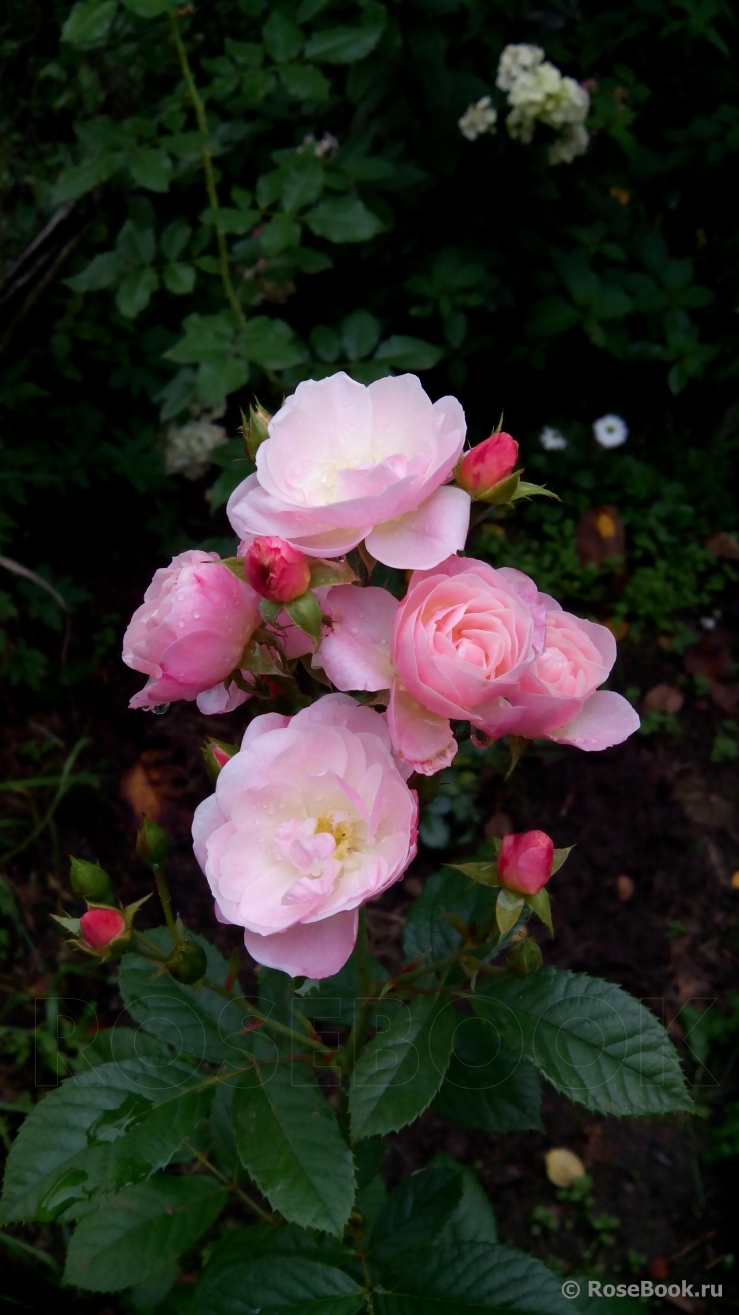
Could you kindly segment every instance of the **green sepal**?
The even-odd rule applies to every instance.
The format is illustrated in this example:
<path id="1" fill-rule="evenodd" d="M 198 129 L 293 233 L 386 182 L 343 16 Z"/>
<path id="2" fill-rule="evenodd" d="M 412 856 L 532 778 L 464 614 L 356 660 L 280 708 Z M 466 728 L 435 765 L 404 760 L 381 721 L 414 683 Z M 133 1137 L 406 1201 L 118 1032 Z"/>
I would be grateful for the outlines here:
<path id="1" fill-rule="evenodd" d="M 291 602 L 285 603 L 285 608 L 291 621 L 317 644 L 321 641 L 322 614 L 320 605 L 315 595 L 309 589 L 305 594 Z"/>
<path id="2" fill-rule="evenodd" d="M 558 495 L 545 486 L 541 486 L 524 481 L 520 481 L 516 491 L 511 497 L 511 501 L 538 496 L 543 496 L 561 501 Z"/>
<path id="3" fill-rule="evenodd" d="M 122 910 L 128 926 L 131 927 L 133 919 L 136 913 L 152 896 L 154 892 L 151 892 L 140 899 L 124 907 Z"/>
<path id="4" fill-rule="evenodd" d="M 541 920 L 546 925 L 552 936 L 554 935 L 549 894 L 545 887 L 533 895 L 526 896 L 524 901 L 528 906 Z"/>
<path id="5" fill-rule="evenodd" d="M 532 740 L 526 737 L 509 734 L 507 737 L 507 742 L 511 757 L 511 763 L 504 779 L 507 781 L 515 769 L 525 749 Z"/>
<path id="6" fill-rule="evenodd" d="M 268 648 L 259 644 L 253 637 L 245 647 L 239 662 L 239 669 L 248 671 L 258 675 L 285 675 L 283 667 L 277 663 Z"/>
<path id="7" fill-rule="evenodd" d="M 244 558 L 238 557 L 227 558 L 221 559 L 220 564 L 224 566 L 240 580 L 244 582 Z"/>
<path id="8" fill-rule="evenodd" d="M 575 846 L 574 845 L 564 848 L 554 849 L 553 854 L 553 861 L 550 875 L 554 874 L 560 870 Z"/>
<path id="9" fill-rule="evenodd" d="M 248 436 L 245 437 L 247 452 L 252 461 L 255 461 L 257 451 L 261 444 L 269 438 L 268 425 L 272 416 L 256 399 L 256 405 L 250 405 L 249 412 Z"/>
<path id="10" fill-rule="evenodd" d="M 337 560 L 333 561 L 321 559 L 313 559 L 310 563 L 310 585 L 311 589 L 342 584 L 350 584 L 356 581 L 358 577 L 348 561 Z"/>
<path id="11" fill-rule="evenodd" d="M 264 598 L 259 601 L 258 608 L 259 612 L 263 620 L 266 624 L 273 624 L 277 619 L 284 606 L 283 603 Z"/>
<path id="12" fill-rule="evenodd" d="M 517 921 L 525 902 L 524 898 L 502 888 L 498 895 L 495 911 L 497 924 L 501 934 L 505 934 L 514 926 Z"/>
<path id="13" fill-rule="evenodd" d="M 517 471 L 500 481 L 482 494 L 476 496 L 473 500 L 493 505 L 503 505 L 510 504 L 518 495 L 518 490 L 520 486 L 520 478 L 521 472 Z"/>
<path id="14" fill-rule="evenodd" d="M 74 918 L 52 914 L 50 916 L 68 932 L 76 936 L 80 934 L 81 928 L 79 918 Z"/>
<path id="15" fill-rule="evenodd" d="M 489 887 L 496 887 L 500 885 L 497 869 L 497 864 L 494 862 L 454 864 L 449 865 L 478 884 Z"/>

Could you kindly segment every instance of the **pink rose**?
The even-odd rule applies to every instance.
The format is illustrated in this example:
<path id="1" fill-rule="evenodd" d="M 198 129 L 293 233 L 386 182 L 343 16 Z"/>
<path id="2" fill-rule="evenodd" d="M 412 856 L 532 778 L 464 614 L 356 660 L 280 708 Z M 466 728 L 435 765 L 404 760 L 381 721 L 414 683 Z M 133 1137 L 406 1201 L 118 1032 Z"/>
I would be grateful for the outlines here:
<path id="1" fill-rule="evenodd" d="M 507 568 L 496 570 L 481 561 L 452 557 L 431 571 L 413 573 L 406 598 L 399 604 L 386 590 L 340 585 L 330 591 L 326 606 L 332 618 L 332 631 L 324 638 L 315 663 L 323 666 L 331 681 L 341 689 L 368 690 L 390 689 L 388 721 L 396 753 L 417 771 L 430 776 L 451 762 L 457 750 L 449 720 L 466 720 L 489 735 L 499 736 L 515 729 L 524 712 L 509 702 L 525 669 L 543 647 L 545 604 L 532 581 L 518 571 Z"/>
<path id="2" fill-rule="evenodd" d="M 592 692 L 607 677 L 616 654 L 610 631 L 566 614 L 524 574 L 511 568 L 495 569 L 480 561 L 452 557 L 430 572 L 414 572 L 405 599 L 400 603 L 384 589 L 340 585 L 330 590 L 325 605 L 333 624 L 313 661 L 340 690 L 389 691 L 388 722 L 395 753 L 421 774 L 432 775 L 450 764 L 457 750 L 449 721 L 464 720 L 494 739 L 509 733 L 548 738 L 589 750 L 599 750 L 622 742 L 639 727 L 639 717 L 623 696 L 607 691 Z"/>
<path id="3" fill-rule="evenodd" d="M 457 473 L 457 484 L 468 492 L 474 499 L 482 499 L 499 483 L 512 473 L 518 460 L 519 445 L 511 436 L 503 431 L 491 436 L 466 454 Z"/>
<path id="4" fill-rule="evenodd" d="M 277 536 L 261 536 L 254 539 L 244 554 L 244 578 L 259 595 L 271 601 L 289 602 L 301 596 L 308 590 L 310 583 L 310 565 L 305 555 Z"/>
<path id="5" fill-rule="evenodd" d="M 616 658 L 616 642 L 610 631 L 604 626 L 575 617 L 548 600 L 552 606 L 546 615 L 545 648 L 531 663 L 521 677 L 518 690 L 511 698 L 512 703 L 524 710 L 515 732 L 528 738 L 545 736 L 591 749 L 602 749 L 621 742 L 638 728 L 640 719 L 630 704 L 618 694 L 604 691 L 596 695 L 595 691 L 608 677 Z M 587 724 L 591 730 L 584 735 L 578 733 L 578 727 Z M 586 714 L 584 723 L 579 722 L 580 714 Z M 597 726 L 592 723 L 597 709 Z"/>
<path id="6" fill-rule="evenodd" d="M 257 474 L 248 477 L 231 495 L 226 511 L 238 536 L 278 535 L 309 555 L 331 558 L 342 555 L 366 539 L 368 551 L 384 564 L 403 569 L 431 567 L 464 547 L 469 524 L 470 498 L 460 487 L 443 487 L 451 477 L 463 446 L 466 428 L 463 410 L 455 397 L 445 397 L 432 404 L 416 376 L 387 377 L 365 386 L 340 372 L 323 380 L 302 382 L 269 423 L 269 438 L 257 448 Z"/>
<path id="7" fill-rule="evenodd" d="M 506 835 L 503 839 L 497 861 L 498 875 L 504 888 L 520 895 L 534 895 L 545 886 L 551 876 L 554 850 L 552 839 L 542 831 L 534 830 L 523 833 Z"/>
<path id="8" fill-rule="evenodd" d="M 194 550 L 176 555 L 168 567 L 157 570 L 142 605 L 135 612 L 124 635 L 123 659 L 126 664 L 150 677 L 145 687 L 131 699 L 129 707 L 149 709 L 179 699 L 204 701 L 203 712 L 224 711 L 250 697 L 232 684 L 228 692 L 221 683 L 237 667 L 244 648 L 260 621 L 258 595 L 220 562 L 217 554 Z"/>
<path id="9" fill-rule="evenodd" d="M 197 808 L 193 823 L 194 851 L 214 894 L 218 919 L 244 927 L 246 949 L 260 963 L 291 974 L 322 978 L 336 973 L 349 958 L 356 939 L 359 906 L 399 880 L 416 853 L 417 796 L 405 783 L 393 757 L 385 718 L 343 694 L 326 695 L 291 718 L 274 713 L 257 716 L 248 727 L 239 752 L 222 767 L 214 793 Z"/>
<path id="10" fill-rule="evenodd" d="M 112 942 L 123 936 L 127 933 L 127 926 L 125 918 L 122 913 L 113 908 L 95 908 L 87 911 L 80 919 L 80 932 L 83 940 L 90 946 L 97 949 L 105 948 Z"/>

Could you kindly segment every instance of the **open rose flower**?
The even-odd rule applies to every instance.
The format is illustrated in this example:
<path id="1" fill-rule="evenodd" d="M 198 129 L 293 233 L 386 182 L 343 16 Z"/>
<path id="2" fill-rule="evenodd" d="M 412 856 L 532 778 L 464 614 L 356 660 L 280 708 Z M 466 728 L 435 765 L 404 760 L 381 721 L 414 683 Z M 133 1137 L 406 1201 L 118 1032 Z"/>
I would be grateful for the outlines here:
<path id="1" fill-rule="evenodd" d="M 333 624 L 313 662 L 342 690 L 389 690 L 388 720 L 395 752 L 418 772 L 430 775 L 450 764 L 457 749 L 449 721 L 464 719 L 493 739 L 509 733 L 530 737 L 546 737 L 593 751 L 621 742 L 637 729 L 640 720 L 629 703 L 618 694 L 595 690 L 607 678 L 616 654 L 610 631 L 566 614 L 552 598 L 540 593 L 530 578 L 511 568 L 495 569 L 483 562 L 453 557 L 432 571 L 413 573 L 406 598 L 399 604 L 385 589 L 338 586 L 330 591 L 325 605 Z"/>
<path id="2" fill-rule="evenodd" d="M 157 570 L 141 605 L 134 614 L 123 638 L 123 662 L 150 677 L 142 690 L 131 699 L 129 707 L 148 709 L 177 700 L 197 700 L 202 712 L 228 712 L 250 696 L 233 684 L 227 690 L 222 682 L 238 666 L 244 647 L 260 622 L 258 595 L 220 562 L 217 553 L 193 550 L 176 555 L 168 567 Z"/>
<path id="3" fill-rule="evenodd" d="M 211 887 L 219 920 L 243 926 L 246 949 L 258 962 L 295 976 L 326 977 L 337 972 L 351 955 L 358 930 L 358 907 L 400 879 L 416 852 L 417 796 L 408 787 L 392 755 L 385 717 L 345 696 L 337 694 L 325 696 L 291 718 L 274 713 L 257 716 L 248 727 L 239 752 L 226 763 L 217 778 L 216 791 L 197 808 L 193 823 L 194 851 Z"/>
<path id="4" fill-rule="evenodd" d="M 414 375 L 384 378 L 364 387 L 340 372 L 323 380 L 302 382 L 269 423 L 269 438 L 257 448 L 257 473 L 248 477 L 231 495 L 227 510 L 232 527 L 241 537 L 278 536 L 311 556 L 339 557 L 366 539 L 368 551 L 384 564 L 402 569 L 430 568 L 464 547 L 469 524 L 470 497 L 464 490 L 447 485 L 462 450 L 466 429 L 463 409 L 454 397 L 445 397 L 433 404 Z"/>

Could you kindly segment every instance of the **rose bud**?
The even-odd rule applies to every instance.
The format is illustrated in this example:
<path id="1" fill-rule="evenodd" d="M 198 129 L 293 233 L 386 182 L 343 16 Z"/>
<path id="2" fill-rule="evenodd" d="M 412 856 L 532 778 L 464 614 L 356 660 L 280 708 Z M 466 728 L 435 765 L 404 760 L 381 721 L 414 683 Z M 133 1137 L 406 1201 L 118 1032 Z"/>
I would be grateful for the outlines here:
<path id="1" fill-rule="evenodd" d="M 254 539 L 246 552 L 244 560 L 244 573 L 246 581 L 262 597 L 274 602 L 290 602 L 306 593 L 310 584 L 310 565 L 305 555 L 278 536 L 261 536 Z"/>
<path id="2" fill-rule="evenodd" d="M 129 934 L 125 917 L 120 911 L 112 908 L 92 908 L 80 918 L 80 934 L 85 943 L 95 949 L 106 949 L 111 943 Z"/>
<path id="3" fill-rule="evenodd" d="M 97 903 L 107 903 L 111 898 L 111 892 L 108 874 L 97 865 L 70 855 L 70 881 L 74 891 L 80 898 Z"/>
<path id="4" fill-rule="evenodd" d="M 456 483 L 475 499 L 482 499 L 499 483 L 510 475 L 513 471 L 518 459 L 519 444 L 506 432 L 497 432 L 472 449 L 464 456 L 456 476 Z"/>
<path id="5" fill-rule="evenodd" d="M 522 896 L 534 895 L 547 884 L 552 872 L 554 848 L 552 839 L 541 831 L 536 830 L 518 834 L 509 834 L 503 838 L 497 862 L 498 874 L 502 887 Z"/>

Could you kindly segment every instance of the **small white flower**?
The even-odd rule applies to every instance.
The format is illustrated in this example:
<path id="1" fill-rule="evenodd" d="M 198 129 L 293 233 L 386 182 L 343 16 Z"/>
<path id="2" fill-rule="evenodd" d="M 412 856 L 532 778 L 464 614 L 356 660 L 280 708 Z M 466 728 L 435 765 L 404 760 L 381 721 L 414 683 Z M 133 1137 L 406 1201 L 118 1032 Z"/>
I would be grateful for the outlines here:
<path id="1" fill-rule="evenodd" d="M 595 421 L 592 426 L 595 439 L 602 447 L 607 449 L 619 447 L 627 440 L 629 431 L 625 421 L 617 415 L 607 414 Z"/>
<path id="2" fill-rule="evenodd" d="M 705 616 L 700 618 L 700 624 L 705 630 L 710 631 L 716 628 L 717 623 L 714 617 Z"/>
<path id="3" fill-rule="evenodd" d="M 510 44 L 503 50 L 499 62 L 496 80 L 496 84 L 501 90 L 510 91 L 514 83 L 523 73 L 528 72 L 541 64 L 544 59 L 544 52 L 540 47 L 529 44 Z"/>
<path id="4" fill-rule="evenodd" d="M 589 142 L 589 134 L 586 128 L 581 124 L 575 124 L 566 128 L 549 148 L 548 157 L 550 165 L 554 166 L 561 163 L 571 163 L 576 157 L 585 153 Z"/>
<path id="5" fill-rule="evenodd" d="M 539 438 L 541 446 L 547 451 L 558 451 L 566 449 L 568 445 L 565 436 L 558 430 L 547 425 L 542 431 Z"/>
<path id="6" fill-rule="evenodd" d="M 314 150 L 315 156 L 319 158 L 332 159 L 338 150 L 339 146 L 339 141 L 332 133 L 326 132 L 319 141 L 315 143 Z"/>
<path id="7" fill-rule="evenodd" d="M 180 474 L 189 479 L 194 480 L 200 478 L 206 471 L 210 464 L 212 451 L 226 442 L 226 430 L 221 426 L 213 423 L 213 413 L 209 412 L 179 427 L 171 426 L 167 432 L 164 456 L 165 468 L 168 474 Z"/>
<path id="8" fill-rule="evenodd" d="M 465 112 L 458 121 L 458 126 L 463 136 L 469 141 L 473 141 L 480 135 L 490 132 L 494 132 L 497 119 L 497 111 L 491 106 L 491 96 L 484 96 L 474 104 L 470 104 Z"/>

